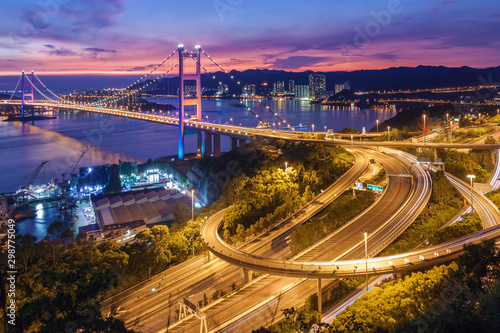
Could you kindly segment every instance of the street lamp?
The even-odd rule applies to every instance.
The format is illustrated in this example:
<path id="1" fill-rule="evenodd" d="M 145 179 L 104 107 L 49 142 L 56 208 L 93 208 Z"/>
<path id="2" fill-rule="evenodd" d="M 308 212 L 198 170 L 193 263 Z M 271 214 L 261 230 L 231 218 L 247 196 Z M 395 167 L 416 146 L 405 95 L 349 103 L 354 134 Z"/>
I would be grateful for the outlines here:
<path id="1" fill-rule="evenodd" d="M 390 127 L 389 125 L 387 129 L 388 133 L 388 141 L 390 141 Z"/>
<path id="2" fill-rule="evenodd" d="M 377 118 L 376 122 L 377 126 L 377 133 L 379 133 L 379 121 Z"/>
<path id="3" fill-rule="evenodd" d="M 327 131 L 327 126 L 324 126 L 325 134 Z"/>
<path id="4" fill-rule="evenodd" d="M 470 187 L 471 202 L 471 206 L 472 210 L 474 210 L 473 203 L 473 179 L 477 177 L 474 175 L 467 175 L 468 178 L 470 178 L 470 183 L 471 189 Z"/>
<path id="5" fill-rule="evenodd" d="M 287 170 L 287 163 L 289 162 L 285 162 L 285 170 Z"/>
<path id="6" fill-rule="evenodd" d="M 312 124 L 312 130 L 314 133 L 314 130 L 315 132 L 314 127 L 316 125 Z"/>
<path id="7" fill-rule="evenodd" d="M 233 124 L 233 118 L 230 118 L 231 124 L 232 126 Z"/>
<path id="8" fill-rule="evenodd" d="M 368 232 L 369 231 L 365 230 L 362 232 L 364 233 L 365 247 L 365 262 L 366 280 L 366 290 L 368 293 L 368 260 L 367 243 L 367 236 Z"/>
<path id="9" fill-rule="evenodd" d="M 194 189 L 191 190 L 192 202 L 192 220 L 194 224 Z M 193 257 L 195 256 L 194 247 L 194 229 L 192 232 L 192 253 Z"/>
<path id="10" fill-rule="evenodd" d="M 192 202 L 192 219 L 194 222 L 194 189 L 191 190 Z"/>

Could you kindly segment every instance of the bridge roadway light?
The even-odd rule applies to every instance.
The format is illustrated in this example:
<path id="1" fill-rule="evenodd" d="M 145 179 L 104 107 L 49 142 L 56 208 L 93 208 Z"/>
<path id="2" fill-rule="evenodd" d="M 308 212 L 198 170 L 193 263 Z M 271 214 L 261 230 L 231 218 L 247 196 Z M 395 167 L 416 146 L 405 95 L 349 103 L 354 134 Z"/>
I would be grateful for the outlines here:
<path id="1" fill-rule="evenodd" d="M 368 293 L 368 260 L 367 243 L 367 237 L 368 231 L 366 230 L 363 231 L 365 243 L 365 261 L 366 281 L 366 290 Z"/>
<path id="2" fill-rule="evenodd" d="M 477 177 L 474 175 L 467 175 L 467 178 L 470 178 L 470 187 L 471 185 L 470 189 L 471 201 L 471 206 L 472 210 L 474 210 L 473 203 L 473 179 Z"/>

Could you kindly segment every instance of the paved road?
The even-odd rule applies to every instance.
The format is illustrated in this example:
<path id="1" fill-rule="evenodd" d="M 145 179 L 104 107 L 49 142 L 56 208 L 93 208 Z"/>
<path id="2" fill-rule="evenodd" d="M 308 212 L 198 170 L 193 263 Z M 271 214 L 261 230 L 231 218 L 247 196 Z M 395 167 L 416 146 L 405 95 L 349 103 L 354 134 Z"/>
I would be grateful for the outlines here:
<path id="1" fill-rule="evenodd" d="M 220 331 L 228 331 L 226 327 L 231 327 L 233 331 L 247 331 L 269 322 L 275 313 L 273 305 L 279 301 L 279 309 L 296 305 L 316 291 L 316 280 L 294 278 L 275 276 L 265 276 L 265 285 L 260 285 L 258 290 L 245 294 L 244 300 L 234 300 L 230 297 L 219 304 L 217 308 L 205 310 L 208 320 L 209 330 L 219 327 Z M 364 214 L 363 218 L 355 219 L 351 226 L 346 229 L 352 231 L 360 228 L 373 227 L 377 224 L 381 226 L 386 224 L 386 211 L 391 210 L 393 215 L 398 214 L 415 192 L 410 184 L 410 178 L 390 177 L 389 188 L 383 197 Z M 334 248 L 327 247 L 323 252 L 318 254 L 318 259 L 322 256 L 329 258 L 341 256 L 350 248 L 354 248 L 359 242 L 357 238 L 353 238 L 353 234 L 346 232 L 346 236 L 337 240 L 342 243 Z M 381 161 L 389 173 L 407 173 L 410 165 L 404 165 L 385 154 L 373 152 L 377 161 Z M 168 329 L 172 332 L 191 332 L 198 328 L 196 319 L 192 318 Z M 385 214 L 374 214 L 375 211 L 383 211 Z M 221 215 L 217 214 L 214 218 L 221 218 L 223 214 L 221 211 Z M 363 236 L 359 230 L 357 234 Z M 217 318 L 212 322 L 210 318 Z M 329 279 L 333 278 L 330 273 Z M 386 193 L 392 193 L 392 196 Z"/>

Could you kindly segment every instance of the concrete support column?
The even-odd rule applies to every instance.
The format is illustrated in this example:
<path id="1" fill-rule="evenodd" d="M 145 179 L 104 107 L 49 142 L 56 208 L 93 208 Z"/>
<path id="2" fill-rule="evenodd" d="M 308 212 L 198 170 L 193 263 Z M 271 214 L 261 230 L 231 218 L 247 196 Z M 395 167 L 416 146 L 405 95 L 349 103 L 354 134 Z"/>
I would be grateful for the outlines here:
<path id="1" fill-rule="evenodd" d="M 221 155 L 221 139 L 220 134 L 214 134 L 214 156 L 217 157 Z"/>
<path id="2" fill-rule="evenodd" d="M 203 131 L 199 130 L 197 132 L 197 156 L 199 157 L 204 156 L 204 150 L 202 136 L 202 132 Z"/>
<path id="3" fill-rule="evenodd" d="M 211 251 L 207 251 L 208 253 L 208 262 L 212 261 L 214 258 L 214 256 L 212 252 Z"/>
<path id="4" fill-rule="evenodd" d="M 205 133 L 205 156 L 211 156 L 212 152 L 212 133 L 206 132 Z"/>
<path id="5" fill-rule="evenodd" d="M 244 139 L 239 139 L 239 143 L 238 145 L 239 147 L 243 147 L 246 143 L 246 140 Z"/>
<path id="6" fill-rule="evenodd" d="M 252 271 L 249 270 L 245 268 L 243 268 L 244 279 L 245 283 L 248 283 L 252 281 Z"/>
<path id="7" fill-rule="evenodd" d="M 318 312 L 322 313 L 322 294 L 321 279 L 318 279 L 317 288 L 317 296 L 318 308 Z"/>
<path id="8" fill-rule="evenodd" d="M 438 158 L 437 157 L 438 152 L 437 154 L 437 148 L 434 148 L 434 158 Z"/>
<path id="9" fill-rule="evenodd" d="M 498 151 L 493 149 L 491 151 L 491 158 L 493 163 L 496 164 L 496 160 L 495 156 L 496 157 L 495 153 Z"/>
<path id="10" fill-rule="evenodd" d="M 233 137 L 231 137 L 231 150 L 233 150 L 237 149 L 238 143 L 238 139 Z"/>

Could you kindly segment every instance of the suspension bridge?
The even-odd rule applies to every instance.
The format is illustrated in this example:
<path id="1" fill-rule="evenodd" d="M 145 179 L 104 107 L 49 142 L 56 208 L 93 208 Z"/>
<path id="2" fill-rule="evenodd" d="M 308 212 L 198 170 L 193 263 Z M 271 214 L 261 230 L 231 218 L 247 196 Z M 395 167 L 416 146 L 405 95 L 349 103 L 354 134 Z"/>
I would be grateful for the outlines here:
<path id="1" fill-rule="evenodd" d="M 27 109 L 31 109 L 31 118 L 35 117 L 35 108 L 45 108 L 77 110 L 106 114 L 173 125 L 178 127 L 178 159 L 184 159 L 185 155 L 184 138 L 188 129 L 197 133 L 197 156 L 219 156 L 221 152 L 221 135 L 230 137 L 232 150 L 245 144 L 247 140 L 262 138 L 280 139 L 345 146 L 349 145 L 402 148 L 424 148 L 500 149 L 500 144 L 422 143 L 399 142 L 395 141 L 377 142 L 346 140 L 332 138 L 322 139 L 307 139 L 302 137 L 302 126 L 297 130 L 261 99 L 254 99 L 251 106 L 248 99 L 234 97 L 240 106 L 245 108 L 261 124 L 271 124 L 263 119 L 269 117 L 278 123 L 278 127 L 273 129 L 269 126 L 248 127 L 225 124 L 211 123 L 204 119 L 202 112 L 202 72 L 221 86 L 222 82 L 217 81 L 217 75 L 223 74 L 235 86 L 242 90 L 242 84 L 209 55 L 197 44 L 192 52 L 188 51 L 181 43 L 176 49 L 146 74 L 125 88 L 105 96 L 95 96 L 80 102 L 55 93 L 45 85 L 33 70 L 29 75 L 23 71 L 9 100 L 0 101 L 0 104 L 20 106 L 20 119 L 26 117 Z M 178 111 L 176 116 L 141 112 L 140 96 L 165 96 L 171 105 Z M 20 88 L 21 94 L 20 101 L 13 98 Z M 208 60 L 208 65 L 202 64 L 202 59 Z M 209 71 L 208 66 L 214 67 L 216 71 Z M 40 95 L 40 99 L 35 99 L 35 92 Z"/>
<path id="2" fill-rule="evenodd" d="M 81 110 L 162 123 L 178 126 L 178 158 L 183 159 L 185 155 L 184 140 L 186 129 L 196 130 L 197 136 L 197 154 L 219 156 L 221 152 L 221 134 L 231 137 L 231 148 L 235 148 L 258 136 L 266 136 L 267 131 L 261 128 L 252 128 L 223 124 L 214 124 L 204 120 L 202 112 L 202 88 L 201 81 L 202 73 L 212 74 L 202 62 L 202 57 L 209 60 L 209 64 L 214 65 L 218 74 L 223 73 L 236 85 L 241 88 L 241 84 L 199 46 L 194 47 L 194 51 L 188 52 L 182 44 L 165 59 L 146 74 L 118 93 L 110 96 L 101 96 L 93 100 L 79 103 L 62 97 L 47 87 L 33 71 L 29 75 L 23 71 L 9 100 L 3 100 L 1 104 L 20 105 L 20 118 L 26 118 L 28 105 L 31 110 L 31 117 L 35 117 L 35 107 L 45 108 Z M 135 105 L 130 101 L 137 102 L 138 96 L 147 94 L 166 96 L 178 111 L 176 117 L 157 114 L 149 114 L 140 111 L 140 105 Z M 257 107 L 251 107 L 241 99 L 237 99 L 240 105 L 245 108 L 262 124 L 266 123 L 257 112 L 269 112 L 282 129 L 293 130 L 291 126 L 267 105 L 260 100 L 255 100 Z M 21 92 L 21 99 L 15 101 L 14 97 L 19 88 Z M 36 91 L 43 99 L 34 99 Z M 123 104 L 127 105 L 124 110 Z M 212 78 L 216 80 L 215 74 Z"/>

